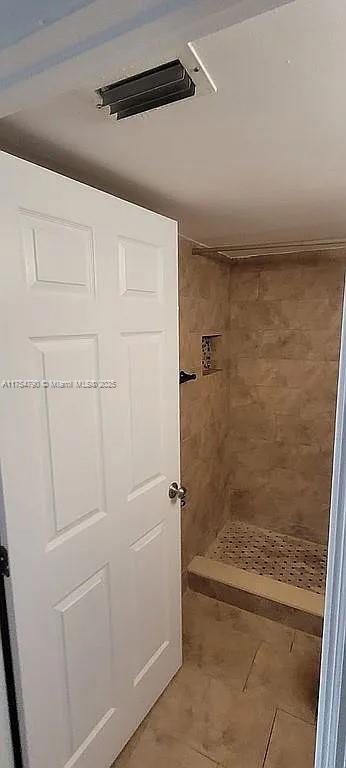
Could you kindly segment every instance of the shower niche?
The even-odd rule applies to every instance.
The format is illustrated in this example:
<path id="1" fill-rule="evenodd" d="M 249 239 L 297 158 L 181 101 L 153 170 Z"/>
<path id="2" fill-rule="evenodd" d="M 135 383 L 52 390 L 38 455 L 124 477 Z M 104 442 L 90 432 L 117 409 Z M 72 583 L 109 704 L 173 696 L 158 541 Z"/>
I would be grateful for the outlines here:
<path id="1" fill-rule="evenodd" d="M 202 375 L 209 375 L 222 370 L 221 355 L 221 348 L 222 334 L 211 334 L 201 336 L 201 353 Z"/>

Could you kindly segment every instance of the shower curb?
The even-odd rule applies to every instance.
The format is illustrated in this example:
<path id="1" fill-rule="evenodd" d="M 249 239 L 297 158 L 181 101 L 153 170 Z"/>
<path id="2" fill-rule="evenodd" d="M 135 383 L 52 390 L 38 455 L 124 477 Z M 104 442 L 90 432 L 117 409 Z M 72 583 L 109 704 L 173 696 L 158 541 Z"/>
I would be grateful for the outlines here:
<path id="1" fill-rule="evenodd" d="M 188 572 L 188 579 L 189 587 L 193 590 L 248 611 L 255 613 L 287 625 L 293 628 L 318 636 L 322 636 L 324 608 L 324 597 L 316 593 L 274 580 L 266 576 L 262 576 L 206 557 L 196 556 L 189 565 Z"/>

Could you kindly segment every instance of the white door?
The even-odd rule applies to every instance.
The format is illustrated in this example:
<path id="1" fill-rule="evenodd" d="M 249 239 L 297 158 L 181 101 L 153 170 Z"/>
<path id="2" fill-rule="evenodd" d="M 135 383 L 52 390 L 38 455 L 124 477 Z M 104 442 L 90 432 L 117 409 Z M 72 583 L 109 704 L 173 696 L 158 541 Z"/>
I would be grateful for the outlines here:
<path id="1" fill-rule="evenodd" d="M 181 664 L 180 593 L 180 508 L 168 499 L 168 484 L 179 477 L 177 301 L 177 256 L 176 223 L 74 181 L 0 153 L 0 216 L 1 226 L 0 335 L 1 384 L 0 399 L 1 468 L 11 576 L 9 587 L 13 600 L 23 713 L 24 746 L 28 768 L 107 768 Z"/>

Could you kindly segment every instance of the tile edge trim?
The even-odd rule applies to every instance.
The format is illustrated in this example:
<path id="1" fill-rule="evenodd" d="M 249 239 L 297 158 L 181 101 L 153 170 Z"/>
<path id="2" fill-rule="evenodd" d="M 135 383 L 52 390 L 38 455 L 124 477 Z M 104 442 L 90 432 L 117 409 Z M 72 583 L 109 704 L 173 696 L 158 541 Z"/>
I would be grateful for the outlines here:
<path id="1" fill-rule="evenodd" d="M 206 578 L 243 591 L 304 612 L 322 618 L 324 614 L 324 597 L 316 593 L 309 592 L 298 587 L 279 582 L 266 576 L 262 576 L 203 556 L 195 556 L 189 565 L 188 572 L 192 574 Z"/>

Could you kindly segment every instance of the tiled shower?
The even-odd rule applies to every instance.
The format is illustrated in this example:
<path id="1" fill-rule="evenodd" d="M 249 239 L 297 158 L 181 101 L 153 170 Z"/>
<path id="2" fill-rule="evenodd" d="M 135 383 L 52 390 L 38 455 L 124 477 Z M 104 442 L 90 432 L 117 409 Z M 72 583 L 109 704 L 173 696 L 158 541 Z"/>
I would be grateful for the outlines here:
<path id="1" fill-rule="evenodd" d="M 188 489 L 187 503 L 182 511 L 183 583 L 237 605 L 317 633 L 321 631 L 325 579 L 335 408 L 343 290 L 346 254 L 306 254 L 234 261 L 193 254 L 192 244 L 182 240 L 180 246 L 180 330 L 181 368 L 197 374 L 197 380 L 181 385 L 182 480 Z"/>

